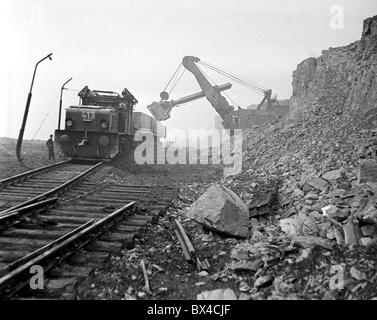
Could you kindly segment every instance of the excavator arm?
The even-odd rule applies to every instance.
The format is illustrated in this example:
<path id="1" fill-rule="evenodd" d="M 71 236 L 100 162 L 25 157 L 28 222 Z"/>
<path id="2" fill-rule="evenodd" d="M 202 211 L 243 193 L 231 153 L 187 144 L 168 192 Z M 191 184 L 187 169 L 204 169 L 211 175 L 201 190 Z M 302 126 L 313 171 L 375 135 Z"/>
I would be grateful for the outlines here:
<path id="1" fill-rule="evenodd" d="M 190 56 L 185 56 L 182 61 L 182 65 L 194 75 L 203 92 L 207 99 L 211 104 L 217 112 L 218 112 L 222 119 L 225 119 L 226 115 L 233 111 L 234 109 L 221 94 L 217 87 L 212 86 L 208 80 L 200 70 L 196 64 L 200 59 L 196 57 Z"/>
<path id="2" fill-rule="evenodd" d="M 167 120 L 170 116 L 170 113 L 173 107 L 177 107 L 183 104 L 202 98 L 206 96 L 204 92 L 203 91 L 196 93 L 176 100 L 168 101 L 152 102 L 152 104 L 147 106 L 149 110 L 155 118 L 156 120 L 161 121 Z M 233 86 L 229 83 L 221 85 L 213 88 L 219 92 L 230 89 Z"/>

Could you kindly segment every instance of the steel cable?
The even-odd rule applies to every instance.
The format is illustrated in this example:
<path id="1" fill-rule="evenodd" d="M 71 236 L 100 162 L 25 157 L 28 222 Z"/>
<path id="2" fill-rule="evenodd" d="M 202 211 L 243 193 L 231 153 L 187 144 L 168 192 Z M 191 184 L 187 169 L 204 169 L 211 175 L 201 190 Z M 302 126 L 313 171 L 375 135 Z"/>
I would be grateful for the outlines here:
<path id="1" fill-rule="evenodd" d="M 212 85 L 217 85 L 215 81 L 210 78 L 207 73 L 204 72 L 203 69 L 198 66 L 199 70 L 212 82 Z M 239 104 L 234 101 L 227 93 L 223 92 L 222 92 L 234 105 L 239 106 Z"/>
<path id="2" fill-rule="evenodd" d="M 232 72 L 228 71 L 224 69 L 222 69 L 208 62 L 204 61 L 199 61 L 199 63 L 201 62 L 209 66 L 227 74 L 232 75 L 232 76 L 241 80 L 253 86 L 262 90 L 266 90 L 268 89 L 244 77 L 237 75 Z"/>
<path id="3" fill-rule="evenodd" d="M 187 69 L 183 68 L 180 75 L 176 77 L 176 78 L 171 88 L 168 93 L 169 93 L 169 97 L 171 93 L 181 79 L 184 74 L 186 70 Z"/>
<path id="4" fill-rule="evenodd" d="M 263 94 L 264 90 L 239 79 L 239 78 L 223 72 L 220 70 L 204 65 L 208 68 L 221 74 L 222 75 L 235 81 L 241 85 L 254 92 L 259 94 Z"/>
<path id="5" fill-rule="evenodd" d="M 264 93 L 267 89 L 262 86 L 255 83 L 242 77 L 236 75 L 228 71 L 224 70 L 221 69 L 215 66 L 203 61 L 199 61 L 200 64 L 208 68 L 221 74 L 226 77 L 230 78 L 254 92 L 260 94 L 264 94 Z"/>
<path id="6" fill-rule="evenodd" d="M 167 91 L 166 90 L 171 82 L 172 82 L 173 78 L 175 77 L 182 66 L 182 63 L 181 63 L 176 70 L 173 75 L 170 79 L 167 84 L 163 90 L 163 91 Z"/>

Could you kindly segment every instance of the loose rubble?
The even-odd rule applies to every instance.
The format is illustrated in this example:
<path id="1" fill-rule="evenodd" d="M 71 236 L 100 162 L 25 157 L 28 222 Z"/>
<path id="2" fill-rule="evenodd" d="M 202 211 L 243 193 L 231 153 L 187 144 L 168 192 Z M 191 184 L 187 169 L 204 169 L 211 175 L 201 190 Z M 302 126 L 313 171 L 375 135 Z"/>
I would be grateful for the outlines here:
<path id="1" fill-rule="evenodd" d="M 242 172 L 234 176 L 227 176 L 217 181 L 190 181 L 182 186 L 179 198 L 135 251 L 125 253 L 123 269 L 116 263 L 116 269 L 136 276 L 135 284 L 128 284 L 121 298 L 158 299 L 168 298 L 187 299 L 275 299 L 377 299 L 377 122 L 376 75 L 370 66 L 377 66 L 377 16 L 365 21 L 362 39 L 349 46 L 326 50 L 321 57 L 309 59 L 300 64 L 294 74 L 293 89 L 293 112 L 291 117 L 280 122 L 255 127 L 244 133 L 243 162 Z M 207 259 L 209 268 L 198 271 L 196 264 L 187 264 L 174 231 L 174 222 L 177 218 L 183 225 L 198 257 L 203 261 Z M 144 259 L 151 286 L 151 294 L 143 292 L 144 279 L 140 269 L 140 259 Z"/>

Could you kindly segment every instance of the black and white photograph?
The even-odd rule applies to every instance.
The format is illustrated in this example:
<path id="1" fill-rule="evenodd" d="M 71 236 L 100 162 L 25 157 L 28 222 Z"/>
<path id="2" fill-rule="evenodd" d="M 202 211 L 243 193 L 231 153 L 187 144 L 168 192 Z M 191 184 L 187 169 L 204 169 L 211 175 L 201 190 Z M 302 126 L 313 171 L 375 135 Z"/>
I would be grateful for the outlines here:
<path id="1" fill-rule="evenodd" d="M 0 300 L 32 304 L 42 300 L 94 300 L 119 301 L 124 312 L 128 306 L 137 312 L 136 318 L 211 318 L 240 319 L 259 301 L 268 301 L 262 309 L 270 311 L 269 303 L 279 300 L 377 300 L 377 2 L 373 0 L 87 0 L 0 0 L 0 30 L 2 42 L 0 55 Z"/>

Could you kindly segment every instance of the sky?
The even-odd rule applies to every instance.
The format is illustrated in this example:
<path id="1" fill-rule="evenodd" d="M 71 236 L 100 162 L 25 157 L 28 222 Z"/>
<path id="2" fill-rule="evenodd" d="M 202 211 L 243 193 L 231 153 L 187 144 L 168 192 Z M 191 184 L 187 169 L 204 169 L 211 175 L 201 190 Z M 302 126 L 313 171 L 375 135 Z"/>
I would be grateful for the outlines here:
<path id="1" fill-rule="evenodd" d="M 87 85 L 90 89 L 107 90 L 121 92 L 125 86 L 140 101 L 134 110 L 149 113 L 146 106 L 159 99 L 159 95 L 185 56 L 191 54 L 270 89 L 281 98 L 289 98 L 292 92 L 292 72 L 301 61 L 311 56 L 318 57 L 324 49 L 345 45 L 360 39 L 363 19 L 377 14 L 377 0 L 320 0 L 316 1 L 290 0 L 118 0 L 49 0 L 0 0 L 0 31 L 2 42 L 0 57 L 0 137 L 18 137 L 35 63 L 48 54 L 53 52 L 52 61 L 46 60 L 39 65 L 33 89 L 33 94 L 24 138 L 46 139 L 57 127 L 60 88 L 67 79 L 73 78 L 63 95 L 63 108 L 78 104 L 77 92 Z M 163 123 L 169 129 L 210 129 L 214 127 L 214 118 L 217 114 L 206 100 L 202 99 L 172 110 L 171 118 Z M 191 73 L 187 70 L 169 98 L 176 99 L 200 91 L 200 87 Z M 259 102 L 261 97 L 234 83 L 233 88 L 226 93 L 239 105 L 245 107 Z M 343 26 L 334 29 L 331 24 L 334 6 L 343 10 Z M 208 70 L 208 74 L 218 85 L 230 81 Z"/>

